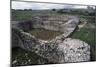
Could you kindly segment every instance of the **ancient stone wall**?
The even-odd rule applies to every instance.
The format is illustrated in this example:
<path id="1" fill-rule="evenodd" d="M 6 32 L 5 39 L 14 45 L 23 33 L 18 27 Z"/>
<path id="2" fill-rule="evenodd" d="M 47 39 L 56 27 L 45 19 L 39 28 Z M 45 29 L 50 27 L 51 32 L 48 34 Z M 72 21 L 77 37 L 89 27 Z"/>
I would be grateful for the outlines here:
<path id="1" fill-rule="evenodd" d="M 18 40 L 14 40 L 13 38 L 12 42 L 14 42 L 13 45 L 17 42 L 18 42 L 17 45 L 18 43 L 18 47 L 20 47 L 28 51 L 29 51 L 33 52 L 42 57 L 48 60 L 49 62 L 56 63 L 72 62 L 88 61 L 90 60 L 90 46 L 86 43 L 80 40 L 76 39 L 68 38 L 63 38 L 62 40 L 62 37 L 57 38 L 52 40 L 53 41 L 47 41 L 36 39 L 35 37 L 28 33 L 14 29 L 12 30 L 17 30 L 13 32 L 16 33 L 19 38 Z M 16 38 L 14 39 L 18 39 L 14 36 L 12 36 Z"/>
<path id="2" fill-rule="evenodd" d="M 28 51 L 29 51 L 33 52 L 42 57 L 46 59 L 50 62 L 55 63 L 73 62 L 89 61 L 90 59 L 90 46 L 86 43 L 78 39 L 67 38 L 68 36 L 69 35 L 74 31 L 79 22 L 79 19 L 75 17 L 73 18 L 72 18 L 67 22 L 60 25 L 61 27 L 61 29 L 60 30 L 65 33 L 61 34 L 63 35 L 58 36 L 55 38 L 49 41 L 46 41 L 35 38 L 34 36 L 29 33 L 28 33 L 23 30 L 24 28 L 22 28 L 18 25 L 16 24 L 14 28 L 13 26 L 12 31 L 13 31 L 12 34 L 13 34 L 12 43 L 13 47 L 15 46 L 16 48 L 17 44 L 19 48 L 20 47 Z M 25 27 L 25 30 L 31 29 L 30 28 L 30 24 L 29 27 L 26 26 L 28 25 L 23 26 L 29 28 L 27 29 Z M 20 27 L 15 27 L 17 26 L 18 26 Z"/>

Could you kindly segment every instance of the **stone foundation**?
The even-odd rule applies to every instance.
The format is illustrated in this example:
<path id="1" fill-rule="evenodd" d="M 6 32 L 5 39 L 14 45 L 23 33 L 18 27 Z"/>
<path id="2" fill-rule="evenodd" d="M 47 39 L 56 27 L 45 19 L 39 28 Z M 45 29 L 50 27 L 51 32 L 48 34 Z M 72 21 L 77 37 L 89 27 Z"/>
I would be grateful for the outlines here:
<path id="1" fill-rule="evenodd" d="M 43 21 L 38 22 L 40 21 L 38 20 L 44 20 L 38 17 L 37 19 L 39 19 L 34 23 L 33 21 L 27 22 L 29 21 L 22 23 L 17 23 L 13 24 L 12 33 L 12 43 L 13 47 L 20 47 L 28 51 L 29 51 L 33 52 L 42 57 L 46 59 L 50 62 L 55 63 L 61 63 L 70 62 L 74 62 L 89 61 L 90 59 L 90 46 L 86 43 L 78 39 L 76 39 L 68 38 L 68 37 L 75 29 L 78 26 L 79 20 L 77 17 L 70 17 L 70 20 L 69 20 L 65 22 L 60 23 L 60 24 L 55 22 L 54 24 L 51 24 L 51 21 L 48 21 L 48 23 L 45 22 L 46 20 L 46 18 L 44 22 Z M 32 28 L 39 28 L 37 27 L 42 28 L 52 30 L 60 31 L 64 33 L 63 34 L 52 39 L 53 40 L 47 41 L 38 39 L 29 33 L 26 32 L 26 31 L 31 29 Z M 57 26 L 54 25 L 56 24 Z M 40 63 L 42 63 L 41 61 Z"/>

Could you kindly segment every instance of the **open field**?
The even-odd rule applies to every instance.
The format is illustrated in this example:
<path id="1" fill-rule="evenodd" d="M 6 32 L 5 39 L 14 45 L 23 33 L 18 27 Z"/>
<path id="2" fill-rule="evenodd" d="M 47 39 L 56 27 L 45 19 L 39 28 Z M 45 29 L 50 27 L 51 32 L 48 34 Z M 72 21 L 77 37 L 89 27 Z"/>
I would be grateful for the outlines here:
<path id="1" fill-rule="evenodd" d="M 62 15 L 68 16 L 73 15 L 72 16 L 75 15 L 73 16 L 78 16 L 82 18 L 88 19 L 91 18 L 89 19 L 94 18 L 95 20 L 95 16 L 94 15 L 92 16 L 86 14 L 88 13 L 84 14 L 86 13 L 82 14 L 84 13 L 73 13 L 72 15 L 72 12 L 70 13 L 60 13 L 56 11 L 48 10 L 32 10 L 34 11 L 30 10 L 12 10 L 12 16 L 11 17 L 13 21 L 25 20 L 29 20 L 32 19 L 33 16 L 39 16 L 37 15 L 41 16 L 45 15 L 43 16 L 47 15 L 52 16 L 52 15 L 55 16 L 59 15 L 57 16 Z"/>

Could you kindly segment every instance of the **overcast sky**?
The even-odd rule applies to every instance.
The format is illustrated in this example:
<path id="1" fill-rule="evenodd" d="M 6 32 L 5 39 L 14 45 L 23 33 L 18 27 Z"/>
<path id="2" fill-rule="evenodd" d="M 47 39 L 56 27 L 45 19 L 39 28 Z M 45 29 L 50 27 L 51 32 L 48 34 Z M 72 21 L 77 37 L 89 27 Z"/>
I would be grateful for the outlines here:
<path id="1" fill-rule="evenodd" d="M 82 8 L 86 9 L 87 7 L 88 6 L 75 5 L 71 5 L 57 4 L 46 3 L 42 3 L 30 2 L 24 2 L 12 1 L 12 9 L 31 9 L 36 10 L 49 9 L 56 9 L 69 8 Z"/>

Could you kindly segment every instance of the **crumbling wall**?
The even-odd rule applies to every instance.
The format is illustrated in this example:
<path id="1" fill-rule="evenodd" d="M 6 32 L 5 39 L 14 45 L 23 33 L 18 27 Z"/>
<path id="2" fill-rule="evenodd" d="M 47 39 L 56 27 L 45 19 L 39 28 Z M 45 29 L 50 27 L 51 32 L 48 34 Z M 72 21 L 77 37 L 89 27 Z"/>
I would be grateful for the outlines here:
<path id="1" fill-rule="evenodd" d="M 61 25 L 62 26 L 61 31 L 65 32 L 62 35 L 58 36 L 55 38 L 49 41 L 47 41 L 41 40 L 36 38 L 32 35 L 31 34 L 24 31 L 23 32 L 23 28 L 21 28 L 19 29 L 14 27 L 13 29 L 12 27 L 12 32 L 13 30 L 12 34 L 16 34 L 11 37 L 15 37 L 12 40 L 13 44 L 12 42 L 13 47 L 15 44 L 15 48 L 17 46 L 16 42 L 18 42 L 18 47 L 20 47 L 28 51 L 34 52 L 35 53 L 40 56 L 46 59 L 50 62 L 55 63 L 73 62 L 89 61 L 90 59 L 90 46 L 86 43 L 78 39 L 67 38 L 70 33 L 72 33 L 75 29 L 79 22 L 79 19 L 74 17 L 75 18 L 72 18 L 67 22 Z M 26 26 L 27 28 L 27 25 Z"/>
<path id="2" fill-rule="evenodd" d="M 61 15 L 63 16 L 38 16 L 32 17 L 33 22 L 34 22 L 36 23 L 32 26 L 35 28 L 43 28 L 48 30 L 61 31 L 59 30 L 63 27 L 61 27 L 62 24 L 67 22 L 68 21 L 68 17 L 64 15 L 65 16 Z"/>
<path id="3" fill-rule="evenodd" d="M 15 32 L 19 37 L 21 39 L 18 39 L 22 41 L 20 42 L 21 41 L 16 41 L 19 43 L 18 47 L 20 47 L 28 51 L 29 51 L 33 52 L 42 57 L 46 59 L 50 62 L 54 63 L 58 63 L 73 62 L 88 61 L 90 60 L 90 46 L 86 43 L 80 40 L 76 39 L 68 38 L 63 38 L 62 40 L 62 37 L 57 38 L 52 40 L 53 41 L 47 41 L 36 39 L 35 37 L 28 33 L 22 31 L 16 30 Z M 15 39 L 11 40 L 16 43 L 14 40 Z M 15 30 L 14 28 L 13 30 Z M 13 37 L 15 37 L 14 35 Z M 14 43 L 13 44 L 14 46 Z"/>

